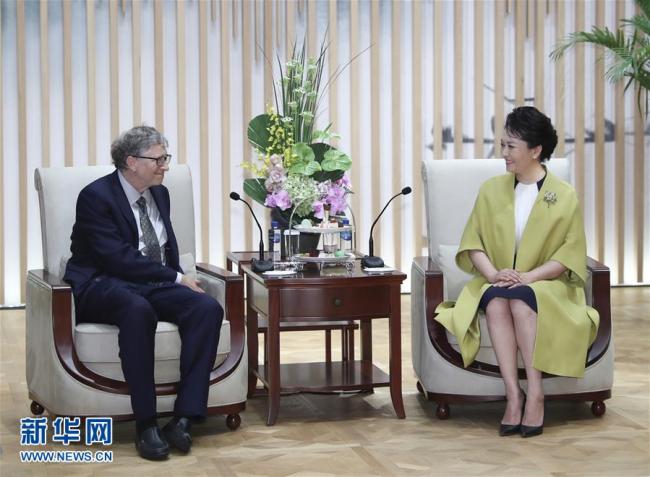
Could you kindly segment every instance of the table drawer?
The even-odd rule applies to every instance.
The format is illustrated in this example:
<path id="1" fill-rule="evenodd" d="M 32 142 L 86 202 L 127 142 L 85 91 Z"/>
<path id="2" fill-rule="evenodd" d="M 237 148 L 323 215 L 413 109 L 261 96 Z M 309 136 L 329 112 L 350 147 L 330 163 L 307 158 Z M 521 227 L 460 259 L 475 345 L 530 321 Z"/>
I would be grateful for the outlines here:
<path id="1" fill-rule="evenodd" d="M 281 290 L 281 315 L 288 318 L 293 317 L 310 317 L 331 318 L 356 317 L 389 316 L 389 286 L 373 286 L 375 287 L 361 288 L 350 287 L 342 288 L 323 288 L 319 289 L 291 288 Z"/>

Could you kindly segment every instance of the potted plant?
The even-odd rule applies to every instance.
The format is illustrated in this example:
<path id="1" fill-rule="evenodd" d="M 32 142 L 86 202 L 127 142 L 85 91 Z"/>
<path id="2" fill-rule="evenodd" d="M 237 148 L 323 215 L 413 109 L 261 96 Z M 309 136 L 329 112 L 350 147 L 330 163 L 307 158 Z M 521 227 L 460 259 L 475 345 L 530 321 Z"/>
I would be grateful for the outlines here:
<path id="1" fill-rule="evenodd" d="M 280 221 L 286 229 L 307 219 L 312 224 L 318 224 L 328 212 L 334 215 L 343 213 L 347 206 L 347 197 L 351 192 L 350 182 L 345 173 L 351 168 L 351 160 L 348 155 L 329 144 L 330 140 L 338 136 L 330 131 L 331 123 L 323 130 L 315 130 L 315 123 L 321 98 L 323 69 L 326 56 L 327 46 L 323 43 L 317 58 L 307 58 L 304 44 L 299 51 L 294 47 L 290 60 L 284 65 L 278 60 L 280 75 L 279 85 L 274 84 L 275 108 L 269 108 L 266 113 L 254 117 L 249 123 L 247 133 L 248 140 L 257 153 L 258 161 L 243 164 L 255 177 L 244 180 L 244 192 L 257 202 L 272 209 L 272 218 Z M 328 81 L 335 80 L 336 73 Z"/>

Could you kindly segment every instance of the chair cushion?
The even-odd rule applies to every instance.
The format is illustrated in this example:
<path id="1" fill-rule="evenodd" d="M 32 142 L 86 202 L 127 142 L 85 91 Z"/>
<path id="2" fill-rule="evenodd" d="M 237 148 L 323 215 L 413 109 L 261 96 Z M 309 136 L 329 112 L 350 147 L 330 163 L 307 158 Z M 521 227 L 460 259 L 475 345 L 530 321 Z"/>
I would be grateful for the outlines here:
<path id="1" fill-rule="evenodd" d="M 124 379 L 120 365 L 118 338 L 118 328 L 112 325 L 91 323 L 82 323 L 75 326 L 74 337 L 77 354 L 82 363 L 95 372 L 107 377 L 120 380 Z M 168 322 L 158 321 L 155 339 L 155 379 L 156 383 L 175 381 L 179 379 L 179 370 L 181 343 L 179 333 L 176 325 Z M 215 363 L 215 367 L 222 363 L 230 351 L 230 323 L 225 319 L 222 324 Z"/>
<path id="2" fill-rule="evenodd" d="M 435 257 L 436 262 L 443 274 L 444 282 L 444 292 L 443 296 L 444 300 L 448 300 L 455 301 L 458 297 L 465 284 L 472 278 L 472 275 L 466 273 L 457 266 L 455 260 L 455 256 L 458 250 L 458 245 L 438 245 L 438 252 Z"/>

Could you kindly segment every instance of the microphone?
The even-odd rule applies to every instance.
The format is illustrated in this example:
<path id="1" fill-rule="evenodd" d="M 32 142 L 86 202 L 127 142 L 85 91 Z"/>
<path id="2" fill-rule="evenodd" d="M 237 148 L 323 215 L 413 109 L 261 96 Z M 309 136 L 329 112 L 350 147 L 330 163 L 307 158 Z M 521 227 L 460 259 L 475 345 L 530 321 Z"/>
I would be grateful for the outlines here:
<path id="1" fill-rule="evenodd" d="M 393 196 L 386 204 L 371 226 L 369 241 L 369 254 L 362 258 L 361 263 L 364 268 L 378 268 L 384 266 L 384 261 L 379 257 L 374 256 L 374 243 L 372 235 L 374 227 L 388 206 L 393 200 L 401 195 L 409 195 L 412 191 L 411 187 L 406 186 L 399 193 Z"/>
<path id="2" fill-rule="evenodd" d="M 273 261 L 264 259 L 264 253 L 263 232 L 261 226 L 250 205 L 244 200 L 243 200 L 239 194 L 233 191 L 229 195 L 232 200 L 242 202 L 248 207 L 258 227 L 260 233 L 259 250 L 259 259 L 257 260 L 253 258 L 251 261 L 251 267 L 254 272 L 261 273 L 268 271 L 273 270 L 274 266 Z"/>

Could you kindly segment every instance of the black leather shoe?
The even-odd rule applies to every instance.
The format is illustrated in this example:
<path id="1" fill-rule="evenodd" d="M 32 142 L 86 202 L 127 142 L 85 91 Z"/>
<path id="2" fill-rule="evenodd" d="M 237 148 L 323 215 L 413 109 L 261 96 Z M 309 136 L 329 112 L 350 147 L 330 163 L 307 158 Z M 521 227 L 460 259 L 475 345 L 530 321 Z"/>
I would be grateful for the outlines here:
<path id="1" fill-rule="evenodd" d="M 138 437 L 137 435 L 135 444 L 139 454 L 143 458 L 150 460 L 162 460 L 167 458 L 169 453 L 169 446 L 163 437 L 158 426 L 152 426 L 143 431 Z"/>
<path id="2" fill-rule="evenodd" d="M 190 433 L 191 421 L 185 417 L 174 418 L 164 426 L 163 433 L 170 445 L 172 447 L 176 448 L 185 453 L 189 452 L 192 443 L 192 439 Z"/>
<path id="3" fill-rule="evenodd" d="M 531 426 L 521 425 L 521 435 L 524 439 L 525 438 L 531 437 L 539 435 L 543 433 L 543 424 L 539 426 Z"/>
<path id="4" fill-rule="evenodd" d="M 499 430 L 499 435 L 502 436 L 508 436 L 518 434 L 521 432 L 521 424 L 501 424 Z"/>

